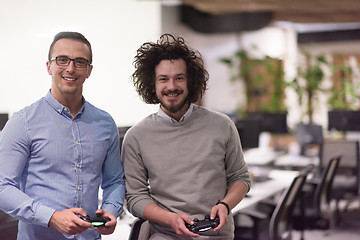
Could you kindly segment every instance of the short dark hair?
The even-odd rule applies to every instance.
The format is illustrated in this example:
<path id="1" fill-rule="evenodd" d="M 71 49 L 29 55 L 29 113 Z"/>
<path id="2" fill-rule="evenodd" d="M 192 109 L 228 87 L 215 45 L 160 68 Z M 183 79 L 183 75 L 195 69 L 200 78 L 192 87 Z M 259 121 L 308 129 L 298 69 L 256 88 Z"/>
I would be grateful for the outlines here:
<path id="1" fill-rule="evenodd" d="M 207 88 L 207 84 L 209 76 L 208 72 L 204 69 L 204 63 L 199 52 L 188 47 L 182 37 L 178 37 L 170 34 L 163 34 L 156 43 L 150 42 L 146 42 L 137 50 L 137 54 L 133 63 L 136 69 L 132 76 L 133 83 L 138 93 L 145 103 L 154 104 L 160 103 L 160 102 L 156 95 L 155 88 L 155 66 L 159 64 L 163 60 L 171 60 L 182 59 L 186 62 L 187 70 L 187 80 L 188 78 L 187 87 L 189 92 L 188 99 L 189 103 L 195 102 L 201 98 Z"/>
<path id="2" fill-rule="evenodd" d="M 50 61 L 53 49 L 54 44 L 59 40 L 62 39 L 70 39 L 79 41 L 86 44 L 88 47 L 90 51 L 90 59 L 88 59 L 90 64 L 92 63 L 92 50 L 90 42 L 85 38 L 85 36 L 80 33 L 76 32 L 58 32 L 60 33 L 56 34 L 50 46 L 48 56 L 48 60 Z"/>

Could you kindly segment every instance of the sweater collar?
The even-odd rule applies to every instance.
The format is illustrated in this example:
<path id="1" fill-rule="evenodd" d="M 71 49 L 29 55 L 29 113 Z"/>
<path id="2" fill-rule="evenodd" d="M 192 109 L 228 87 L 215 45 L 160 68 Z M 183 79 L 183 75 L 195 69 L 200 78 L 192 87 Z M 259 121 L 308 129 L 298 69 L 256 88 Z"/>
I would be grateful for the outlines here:
<path id="1" fill-rule="evenodd" d="M 176 120 L 167 115 L 161 108 L 160 106 L 158 112 L 159 113 L 157 113 L 159 117 L 160 117 L 172 123 L 180 123 L 184 121 L 184 120 L 190 116 L 193 111 L 194 106 L 193 105 L 192 103 L 191 103 L 187 111 L 179 121 L 179 122 Z"/>

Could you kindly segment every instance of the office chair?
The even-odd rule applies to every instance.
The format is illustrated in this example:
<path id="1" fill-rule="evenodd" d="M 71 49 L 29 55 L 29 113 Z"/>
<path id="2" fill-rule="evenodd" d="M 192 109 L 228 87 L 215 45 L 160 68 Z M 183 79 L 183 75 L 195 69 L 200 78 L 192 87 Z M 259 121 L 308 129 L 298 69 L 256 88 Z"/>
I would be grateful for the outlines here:
<path id="1" fill-rule="evenodd" d="M 292 219 L 292 223 L 293 227 L 297 230 L 312 229 L 326 229 L 334 227 L 334 212 L 330 205 L 329 193 L 330 193 L 334 177 L 338 168 L 339 163 L 341 159 L 341 156 L 335 156 L 329 161 L 326 168 L 322 172 L 320 178 L 315 178 L 308 180 L 304 186 L 304 189 L 301 196 L 305 204 L 301 205 L 297 204 L 293 212 Z M 312 186 L 308 189 L 307 186 Z"/>
<path id="2" fill-rule="evenodd" d="M 131 228 L 128 240 L 148 240 L 150 237 L 150 228 L 149 223 L 147 220 L 140 218 L 138 218 L 134 220 L 135 221 L 131 224 Z"/>
<path id="3" fill-rule="evenodd" d="M 0 239 L 7 240 L 15 240 L 17 239 L 18 225 L 18 220 L 8 215 L 2 211 L 0 211 Z"/>
<path id="4" fill-rule="evenodd" d="M 254 224 L 253 227 L 249 227 L 237 226 L 235 223 L 235 240 L 251 239 L 254 240 L 260 239 L 263 240 L 280 240 L 291 239 L 291 231 L 290 218 L 294 205 L 305 182 L 308 173 L 301 173 L 295 177 L 290 186 L 284 191 L 279 200 L 274 210 L 271 215 L 271 217 L 269 220 L 267 215 L 259 211 L 245 210 L 240 211 L 239 214 L 245 215 L 251 218 Z M 261 231 L 259 222 L 263 220 L 268 220 L 265 229 L 266 230 Z"/>
<path id="5" fill-rule="evenodd" d="M 337 155 L 342 155 L 342 158 L 335 176 L 331 192 L 329 198 L 331 199 L 335 199 L 336 207 L 336 221 L 338 221 L 340 217 L 339 206 L 339 202 L 343 200 L 347 201 L 347 204 L 343 210 L 347 210 L 347 206 L 351 203 L 351 201 L 358 198 L 360 194 L 360 163 L 359 146 L 359 142 L 354 140 L 340 140 L 338 141 L 325 141 L 320 147 L 320 162 L 319 171 L 321 172 L 328 163 L 329 159 L 336 154 Z"/>
<path id="6" fill-rule="evenodd" d="M 127 127 L 118 127 L 119 138 L 120 142 L 120 153 L 122 149 L 122 145 L 124 137 L 128 129 L 130 129 L 130 126 L 125 126 Z"/>

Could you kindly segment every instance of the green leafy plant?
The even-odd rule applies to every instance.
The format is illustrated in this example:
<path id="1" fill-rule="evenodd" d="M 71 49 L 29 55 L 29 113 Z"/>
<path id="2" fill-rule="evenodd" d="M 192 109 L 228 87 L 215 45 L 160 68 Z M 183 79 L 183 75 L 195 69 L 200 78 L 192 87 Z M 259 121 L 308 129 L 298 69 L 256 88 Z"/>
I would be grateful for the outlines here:
<path id="1" fill-rule="evenodd" d="M 287 108 L 284 102 L 285 94 L 285 87 L 287 86 L 284 79 L 283 65 L 281 60 L 268 57 L 268 56 L 263 59 L 254 59 L 249 57 L 247 52 L 243 50 L 238 50 L 232 57 L 219 59 L 221 62 L 227 65 L 232 72 L 230 80 L 233 81 L 243 81 L 246 89 L 245 91 L 246 95 L 247 105 L 245 110 L 241 113 L 245 115 L 251 112 L 264 112 L 273 113 L 286 112 Z"/>
<path id="2" fill-rule="evenodd" d="M 313 114 L 317 104 L 319 103 L 319 93 L 324 93 L 328 90 L 324 88 L 323 89 L 322 84 L 325 76 L 324 72 L 324 68 L 331 66 L 324 55 L 314 56 L 308 53 L 304 53 L 305 59 L 305 64 L 299 65 L 297 75 L 289 84 L 295 91 L 298 97 L 299 106 L 304 108 L 305 110 L 301 117 L 308 116 L 309 122 L 313 124 Z"/>
<path id="3" fill-rule="evenodd" d="M 355 84 L 353 81 L 353 76 L 354 72 L 352 67 L 348 63 L 345 59 L 341 58 L 340 62 L 334 63 L 333 68 L 333 86 L 330 92 L 330 96 L 328 102 L 329 105 L 332 110 L 358 110 L 358 105 L 355 100 L 359 98 L 355 90 L 360 88 L 359 84 Z"/>

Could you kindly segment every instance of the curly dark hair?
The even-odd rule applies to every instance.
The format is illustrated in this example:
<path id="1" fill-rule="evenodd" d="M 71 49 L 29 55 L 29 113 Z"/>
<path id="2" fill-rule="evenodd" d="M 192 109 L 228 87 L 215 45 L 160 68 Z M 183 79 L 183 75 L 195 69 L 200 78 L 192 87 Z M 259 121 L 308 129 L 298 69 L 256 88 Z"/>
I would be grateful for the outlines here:
<path id="1" fill-rule="evenodd" d="M 201 98 L 207 88 L 207 84 L 209 76 L 208 72 L 204 69 L 204 63 L 199 52 L 188 47 L 182 37 L 178 37 L 170 34 L 163 34 L 156 43 L 150 42 L 146 42 L 137 50 L 137 54 L 133 63 L 136 69 L 132 76 L 133 83 L 138 93 L 145 103 L 154 104 L 160 103 L 160 102 L 156 95 L 155 88 L 155 66 L 159 64 L 163 60 L 173 60 L 182 59 L 186 62 L 187 72 L 188 103 L 192 103 L 195 102 Z"/>

